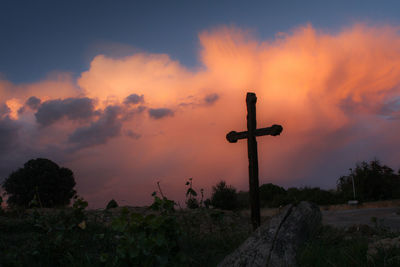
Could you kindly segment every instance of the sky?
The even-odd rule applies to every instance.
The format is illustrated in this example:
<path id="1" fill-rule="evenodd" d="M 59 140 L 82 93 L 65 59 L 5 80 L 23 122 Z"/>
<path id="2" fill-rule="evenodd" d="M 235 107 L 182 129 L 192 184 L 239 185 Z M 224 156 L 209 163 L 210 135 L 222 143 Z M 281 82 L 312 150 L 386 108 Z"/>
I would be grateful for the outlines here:
<path id="1" fill-rule="evenodd" d="M 248 190 L 248 165 L 246 140 L 228 144 L 225 136 L 229 131 L 246 131 L 246 92 L 254 92 L 257 96 L 257 124 L 259 128 L 279 124 L 283 126 L 282 135 L 257 137 L 258 147 L 260 183 L 273 183 L 287 188 L 309 186 L 327 189 L 335 188 L 337 179 L 359 162 L 377 158 L 397 171 L 400 167 L 399 133 L 400 105 L 400 24 L 398 1 L 308 1 L 34 1 L 2 0 L 0 7 L 0 182 L 30 159 L 47 158 L 74 172 L 78 194 L 84 197 L 92 208 L 103 208 L 112 197 L 121 205 L 148 205 L 159 181 L 165 195 L 184 204 L 187 178 L 193 177 L 194 189 L 204 188 L 205 196 L 211 195 L 213 185 L 223 179 L 238 190 Z"/>

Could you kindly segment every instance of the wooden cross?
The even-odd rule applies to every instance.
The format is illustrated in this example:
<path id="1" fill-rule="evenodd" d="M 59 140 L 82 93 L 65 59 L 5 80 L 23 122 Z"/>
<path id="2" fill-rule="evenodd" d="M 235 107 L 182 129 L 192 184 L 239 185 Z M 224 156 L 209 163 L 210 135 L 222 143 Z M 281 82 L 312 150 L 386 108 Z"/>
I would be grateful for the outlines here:
<path id="1" fill-rule="evenodd" d="M 238 139 L 247 139 L 248 147 L 249 171 L 249 187 L 251 210 L 251 217 L 253 228 L 253 230 L 260 226 L 260 211 L 259 190 L 258 167 L 258 161 L 256 136 L 270 135 L 275 136 L 280 135 L 283 129 L 281 125 L 274 125 L 265 128 L 257 129 L 256 122 L 256 104 L 257 98 L 255 93 L 248 92 L 246 97 L 247 111 L 247 131 L 239 132 L 233 131 L 229 132 L 226 136 L 227 140 L 231 143 L 236 143 Z"/>

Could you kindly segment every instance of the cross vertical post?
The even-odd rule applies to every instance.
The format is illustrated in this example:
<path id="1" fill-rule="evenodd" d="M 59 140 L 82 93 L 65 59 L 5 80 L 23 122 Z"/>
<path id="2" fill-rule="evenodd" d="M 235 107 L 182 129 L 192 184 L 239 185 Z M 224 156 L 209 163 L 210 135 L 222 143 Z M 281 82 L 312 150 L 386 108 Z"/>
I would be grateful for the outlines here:
<path id="1" fill-rule="evenodd" d="M 247 140 L 248 148 L 249 172 L 249 189 L 251 209 L 251 218 L 253 229 L 255 229 L 260 226 L 260 211 L 259 188 L 258 165 L 258 161 L 257 142 L 255 136 L 255 130 L 257 129 L 256 122 L 256 103 L 257 99 L 255 93 L 247 93 L 246 99 L 247 111 L 247 128 L 248 136 Z"/>
<path id="2" fill-rule="evenodd" d="M 248 92 L 246 96 L 247 116 L 247 131 L 240 132 L 232 131 L 226 135 L 226 139 L 231 143 L 236 143 L 240 139 L 247 139 L 248 149 L 249 171 L 249 189 L 251 209 L 251 219 L 254 230 L 260 226 L 260 211 L 259 188 L 258 165 L 258 157 L 256 136 L 270 135 L 275 136 L 280 135 L 283 129 L 281 125 L 274 125 L 265 128 L 257 129 L 256 120 L 256 106 L 257 98 L 255 93 Z"/>

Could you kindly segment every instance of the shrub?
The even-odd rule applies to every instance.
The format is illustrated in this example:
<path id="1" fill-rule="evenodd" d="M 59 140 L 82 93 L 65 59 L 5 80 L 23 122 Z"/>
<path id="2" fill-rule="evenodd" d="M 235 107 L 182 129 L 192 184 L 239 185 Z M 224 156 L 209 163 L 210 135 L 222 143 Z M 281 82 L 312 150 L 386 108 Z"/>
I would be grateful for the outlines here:
<path id="1" fill-rule="evenodd" d="M 278 202 L 274 200 L 278 198 L 283 199 L 286 194 L 286 190 L 283 188 L 279 186 L 275 185 L 271 183 L 267 183 L 269 184 L 264 184 L 259 187 L 259 191 L 260 199 L 261 206 L 265 206 L 274 207 L 282 205 Z"/>
<path id="2" fill-rule="evenodd" d="M 241 191 L 240 190 L 237 194 L 237 198 L 238 206 L 239 209 L 246 209 L 250 208 L 249 192 Z"/>
<path id="3" fill-rule="evenodd" d="M 238 208 L 238 201 L 237 196 L 236 189 L 231 186 L 227 186 L 225 181 L 221 181 L 215 186 L 213 186 L 213 191 L 211 199 L 211 204 L 216 208 L 218 208 L 228 210 L 234 210 Z"/>
<path id="4" fill-rule="evenodd" d="M 30 202 L 36 197 L 41 207 L 47 207 L 64 206 L 69 204 L 71 199 L 76 193 L 74 189 L 75 183 L 73 172 L 67 168 L 60 167 L 55 163 L 47 159 L 40 158 L 30 160 L 24 164 L 24 167 L 13 172 L 5 180 L 2 186 L 8 196 L 7 204 L 24 207 L 28 207 Z"/>
<path id="5" fill-rule="evenodd" d="M 197 193 L 192 187 L 192 178 L 189 178 L 189 181 L 186 182 L 186 185 L 189 186 L 186 193 L 186 204 L 189 209 L 194 209 L 199 208 L 199 203 L 197 199 Z M 203 192 L 201 189 L 201 191 L 203 197 Z M 202 200 L 201 201 L 202 203 Z"/>
<path id="6" fill-rule="evenodd" d="M 119 206 L 117 202 L 113 199 L 111 199 L 108 203 L 106 207 L 107 210 L 113 208 L 115 208 Z"/>
<path id="7" fill-rule="evenodd" d="M 290 203 L 302 201 L 309 201 L 319 205 L 327 205 L 336 204 L 340 202 L 339 195 L 334 192 L 321 189 L 318 187 L 310 187 L 296 188 L 288 188 L 286 197 L 283 201 L 283 205 Z"/>
<path id="8" fill-rule="evenodd" d="M 160 198 L 153 192 L 154 201 L 150 208 L 161 213 L 157 215 L 154 214 L 144 215 L 137 213 L 131 213 L 125 208 L 121 211 L 121 215 L 113 220 L 112 225 L 112 229 L 117 232 L 118 243 L 116 249 L 116 256 L 113 263 L 118 266 L 175 266 L 184 265 L 186 258 L 182 252 L 179 243 L 182 233 L 176 217 L 174 208 L 175 202 L 164 197 Z"/>

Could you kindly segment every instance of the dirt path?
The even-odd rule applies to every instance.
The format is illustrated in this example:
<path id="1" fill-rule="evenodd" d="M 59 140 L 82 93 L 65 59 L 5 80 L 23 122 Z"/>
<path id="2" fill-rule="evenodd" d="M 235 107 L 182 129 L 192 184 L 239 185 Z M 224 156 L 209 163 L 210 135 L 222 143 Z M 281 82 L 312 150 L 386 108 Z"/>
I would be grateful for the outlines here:
<path id="1" fill-rule="evenodd" d="M 400 211 L 399 207 L 385 207 L 381 208 L 369 208 L 361 209 L 339 210 L 322 210 L 323 220 L 323 224 L 331 225 L 337 227 L 348 227 L 355 224 L 366 224 L 370 226 L 374 226 L 374 222 L 370 219 L 373 217 L 377 217 L 378 224 L 389 228 L 394 231 L 400 231 L 400 215 L 396 213 Z"/>

